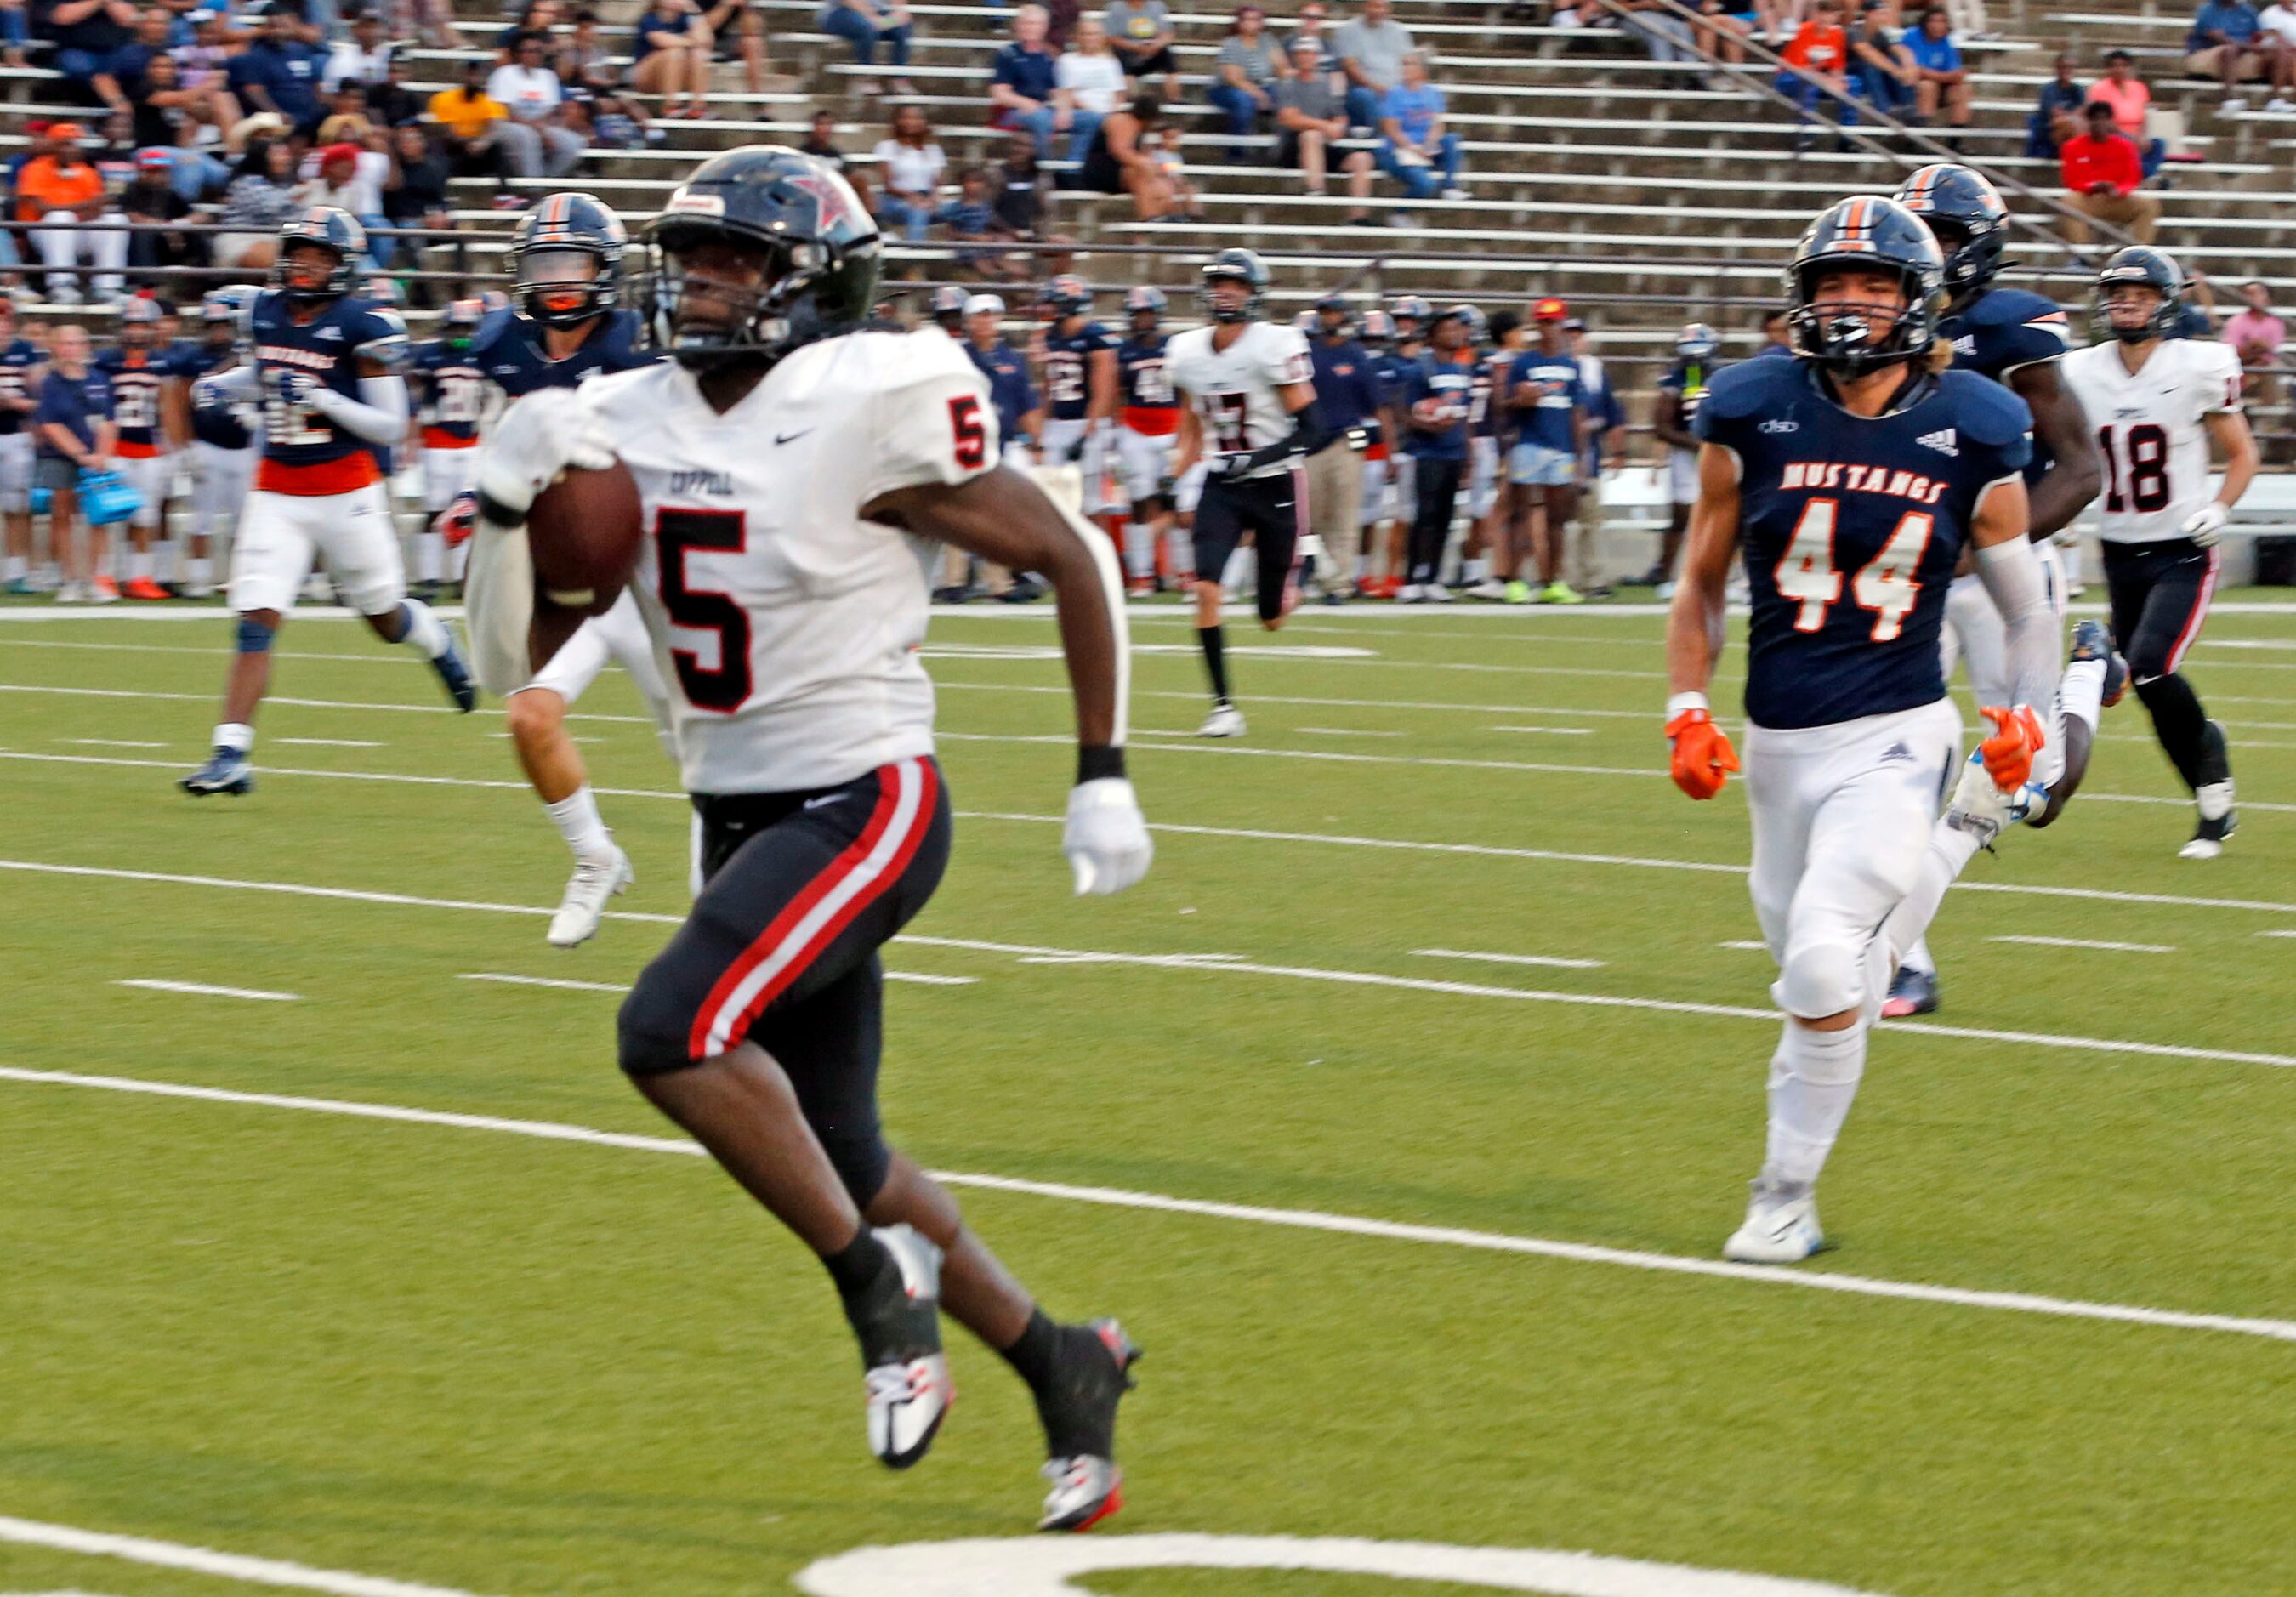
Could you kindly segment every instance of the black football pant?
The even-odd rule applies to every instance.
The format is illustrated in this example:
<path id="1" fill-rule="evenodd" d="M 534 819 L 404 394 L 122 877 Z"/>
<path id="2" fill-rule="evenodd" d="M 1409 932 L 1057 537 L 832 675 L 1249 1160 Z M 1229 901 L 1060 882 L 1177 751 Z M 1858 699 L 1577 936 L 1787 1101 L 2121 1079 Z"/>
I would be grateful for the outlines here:
<path id="1" fill-rule="evenodd" d="M 2189 789 L 2228 778 L 2207 752 L 2206 711 L 2178 667 L 2202 629 L 2221 561 L 2217 550 L 2178 538 L 2151 543 L 2102 545 L 2112 626 L 2136 693 L 2148 710 L 2162 748 Z"/>

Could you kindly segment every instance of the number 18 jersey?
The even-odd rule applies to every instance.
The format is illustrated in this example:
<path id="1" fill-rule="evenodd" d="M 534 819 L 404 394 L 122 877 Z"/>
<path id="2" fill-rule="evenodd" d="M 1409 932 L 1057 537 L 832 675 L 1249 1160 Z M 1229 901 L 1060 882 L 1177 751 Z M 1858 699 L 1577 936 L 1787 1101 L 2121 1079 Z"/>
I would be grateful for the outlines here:
<path id="1" fill-rule="evenodd" d="M 1276 392 L 1278 387 L 1313 381 L 1312 358 L 1304 335 L 1294 327 L 1254 321 L 1224 350 L 1213 346 L 1216 325 L 1201 326 L 1177 334 L 1168 344 L 1166 374 L 1173 388 L 1188 397 L 1201 422 L 1206 455 L 1259 449 L 1291 436 L 1294 424 Z M 1278 463 L 1252 474 L 1259 478 L 1283 474 L 1290 466 Z"/>
<path id="2" fill-rule="evenodd" d="M 2210 499 L 2210 455 L 2205 417 L 2242 409 L 2240 360 L 2229 345 L 2178 338 L 2157 342 L 2141 369 L 2128 373 L 2117 343 L 2106 342 L 2069 354 L 2061 364 L 2061 379 L 2079 400 L 2096 438 L 2105 484 L 2099 508 L 2099 537 L 2115 543 L 2149 543 L 2180 538 L 2184 522 Z"/>
<path id="3" fill-rule="evenodd" d="M 2019 475 L 2030 455 L 2030 411 L 2009 389 L 1959 370 L 1919 379 L 1912 395 L 1880 417 L 1855 416 L 1821 389 L 1819 374 L 1801 361 L 1750 361 L 1717 372 L 1691 425 L 1694 437 L 1733 452 L 1739 463 L 1740 532 L 1751 601 L 1745 711 L 1755 725 L 1777 730 L 1819 726 L 1922 707 L 1945 695 L 1939 640 L 1947 591 L 1980 502 L 1992 485 Z"/>

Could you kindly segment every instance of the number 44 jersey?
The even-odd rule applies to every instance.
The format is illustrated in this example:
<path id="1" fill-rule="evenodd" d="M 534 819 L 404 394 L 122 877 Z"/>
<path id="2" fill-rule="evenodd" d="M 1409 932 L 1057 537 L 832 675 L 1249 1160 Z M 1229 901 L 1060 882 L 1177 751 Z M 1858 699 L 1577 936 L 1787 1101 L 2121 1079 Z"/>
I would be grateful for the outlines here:
<path id="1" fill-rule="evenodd" d="M 2101 538 L 2118 543 L 2156 542 L 2181 537 L 2183 523 L 2210 499 L 2210 456 L 2205 417 L 2242 409 L 2240 357 L 2222 343 L 2182 339 L 2158 341 L 2138 372 L 2128 371 L 2119 344 L 2108 341 L 2066 356 L 2060 369 L 2062 381 L 2079 399 L 2096 437 L 2105 487 L 2099 504 Z"/>
<path id="2" fill-rule="evenodd" d="M 576 391 L 639 487 L 646 531 L 633 585 L 670 694 L 685 787 L 696 794 L 783 793 L 840 786 L 888 763 L 932 753 L 933 689 L 917 655 L 927 629 L 929 576 L 939 545 L 862 515 L 882 495 L 914 485 L 959 485 L 995 467 L 1000 442 L 985 380 L 960 345 L 933 327 L 911 334 L 865 330 L 804 345 L 783 358 L 738 403 L 721 415 L 702 399 L 693 373 L 669 362 L 588 381 Z"/>
<path id="3" fill-rule="evenodd" d="M 2010 389 L 1966 371 L 1920 376 L 1888 413 L 1870 419 L 1850 414 L 1821 389 L 1822 377 L 1803 361 L 1747 361 L 1717 373 L 1692 425 L 1695 437 L 1732 452 L 1739 463 L 1740 538 L 1752 600 L 1745 709 L 1755 725 L 1777 730 L 1825 725 L 1921 707 L 1945 695 L 1939 638 L 1947 591 L 1980 500 L 1992 485 L 2018 477 L 2030 455 L 2030 413 Z"/>

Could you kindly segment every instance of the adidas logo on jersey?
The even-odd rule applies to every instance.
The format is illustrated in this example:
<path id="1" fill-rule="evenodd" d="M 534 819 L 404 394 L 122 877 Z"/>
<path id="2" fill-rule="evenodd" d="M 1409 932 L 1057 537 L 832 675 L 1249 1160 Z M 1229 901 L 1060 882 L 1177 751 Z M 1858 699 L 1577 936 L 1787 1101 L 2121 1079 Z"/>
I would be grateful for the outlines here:
<path id="1" fill-rule="evenodd" d="M 1892 743 L 1879 758 L 1882 763 L 1909 761 L 1914 758 L 1913 753 L 1904 741 L 1900 741 Z"/>
<path id="2" fill-rule="evenodd" d="M 1915 441 L 1918 444 L 1950 456 L 1958 457 L 1956 430 L 1951 427 L 1921 436 Z"/>

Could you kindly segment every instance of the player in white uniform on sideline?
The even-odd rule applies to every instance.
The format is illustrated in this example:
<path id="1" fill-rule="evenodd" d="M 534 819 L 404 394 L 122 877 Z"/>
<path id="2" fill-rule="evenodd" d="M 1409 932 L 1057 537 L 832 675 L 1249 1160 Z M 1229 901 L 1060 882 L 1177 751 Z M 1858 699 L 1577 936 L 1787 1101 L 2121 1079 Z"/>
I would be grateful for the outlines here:
<path id="1" fill-rule="evenodd" d="M 685 924 L 639 978 L 619 1014 L 619 1061 L 636 1086 L 824 1261 L 862 1347 L 870 1449 L 887 1466 L 906 1469 L 927 1452 L 953 1395 L 939 1321 L 942 1306 L 1007 1359 L 1035 1394 L 1053 1481 L 1039 1528 L 1081 1529 L 1120 1506 L 1113 1427 L 1135 1351 L 1114 1321 L 1055 1324 L 969 1230 L 947 1191 L 884 1144 L 875 1103 L 882 1020 L 880 947 L 926 904 L 947 860 L 951 808 L 933 756 L 933 687 L 920 661 L 937 539 L 1049 578 L 1057 594 L 1082 743 L 1063 842 L 1079 892 L 1115 893 L 1144 875 L 1153 850 L 1122 763 L 1125 648 L 1120 575 L 1108 542 L 999 460 L 988 383 L 962 348 L 938 330 L 868 330 L 881 245 L 860 200 L 833 167 L 792 150 L 755 145 L 712 157 L 669 197 L 647 237 L 649 331 L 673 362 L 530 397 L 506 415 L 484 452 L 471 610 L 484 680 L 499 692 L 522 681 L 534 626 L 534 571 L 519 524 L 538 491 L 570 464 L 598 469 L 618 458 L 636 477 L 646 518 L 633 583 L 673 692 L 685 782 L 705 824 L 709 880 Z"/>
<path id="2" fill-rule="evenodd" d="M 2065 358 L 2062 376 L 2095 429 L 2105 482 L 2099 524 L 2112 623 L 2135 691 L 2148 710 L 2162 748 L 2194 796 L 2199 822 L 2181 856 L 2214 859 L 2236 827 L 2233 779 L 2224 731 L 2207 713 L 2179 667 L 2205 620 L 2221 561 L 2217 545 L 2230 513 L 2256 474 L 2259 455 L 2243 409 L 2239 356 L 2221 342 L 2169 337 L 2184 308 L 2185 276 L 2171 258 L 2140 245 L 2115 252 L 2097 275 L 2095 315 L 2103 342 Z M 2226 455 L 2222 483 L 2210 493 L 2210 444 Z"/>
<path id="3" fill-rule="evenodd" d="M 1857 1090 L 1868 1038 L 1911 929 L 1891 921 L 1926 880 L 1932 853 L 1997 835 L 2043 741 L 2035 707 L 2054 701 L 2056 645 L 2026 521 L 2030 412 L 2010 390 L 1967 372 L 1929 370 L 1943 297 L 1943 258 L 1924 225 L 1895 201 L 1857 195 L 1824 211 L 1800 241 L 1788 275 L 1794 359 L 1751 361 L 1717 373 L 1693 422 L 1701 485 L 1668 635 L 1672 777 L 1692 798 L 1713 798 L 1739 763 L 1710 713 L 1705 693 L 1725 636 L 1725 591 L 1741 543 L 1752 594 L 1746 685 L 1746 784 L 1753 832 L 1751 895 L 1779 975 L 1769 994 L 1786 1018 L 1769 1069 L 1767 1153 L 1742 1224 L 1724 1247 L 1726 1257 L 1750 1263 L 1796 1263 L 1823 1246 L 1814 1189 Z M 1967 767 L 1943 823 L 1936 803 L 1958 763 L 1960 717 L 1945 688 L 1938 643 L 1947 586 L 1966 542 L 2008 627 L 2017 702 L 1983 711 L 2000 728 Z"/>

